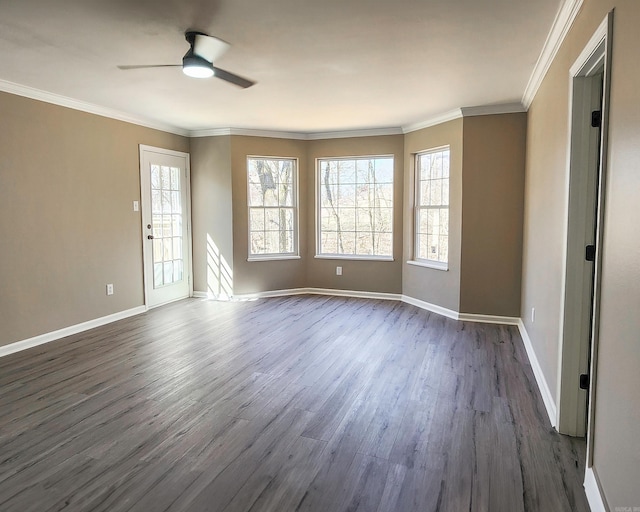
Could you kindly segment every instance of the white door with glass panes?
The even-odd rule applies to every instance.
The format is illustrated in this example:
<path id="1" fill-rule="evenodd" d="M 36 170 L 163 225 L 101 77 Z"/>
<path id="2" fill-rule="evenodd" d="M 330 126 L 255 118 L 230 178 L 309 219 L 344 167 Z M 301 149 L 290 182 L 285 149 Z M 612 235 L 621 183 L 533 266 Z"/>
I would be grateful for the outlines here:
<path id="1" fill-rule="evenodd" d="M 145 302 L 149 308 L 190 296 L 190 271 L 189 180 L 189 154 L 140 145 L 140 152 L 143 250 L 144 260 Z"/>

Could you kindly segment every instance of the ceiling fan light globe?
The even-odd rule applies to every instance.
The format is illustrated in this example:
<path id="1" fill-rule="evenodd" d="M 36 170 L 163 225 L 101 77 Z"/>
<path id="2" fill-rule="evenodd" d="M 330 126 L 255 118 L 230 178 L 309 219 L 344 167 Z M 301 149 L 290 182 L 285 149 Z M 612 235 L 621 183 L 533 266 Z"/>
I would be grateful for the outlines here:
<path id="1" fill-rule="evenodd" d="M 212 64 L 202 58 L 192 55 L 188 55 L 183 58 L 183 73 L 188 76 L 196 78 L 208 78 L 213 76 L 214 72 Z"/>
<path id="2" fill-rule="evenodd" d="M 183 73 L 188 76 L 195 78 L 208 78 L 213 76 L 214 72 L 210 69 L 205 67 L 197 66 L 188 66 L 183 68 Z"/>

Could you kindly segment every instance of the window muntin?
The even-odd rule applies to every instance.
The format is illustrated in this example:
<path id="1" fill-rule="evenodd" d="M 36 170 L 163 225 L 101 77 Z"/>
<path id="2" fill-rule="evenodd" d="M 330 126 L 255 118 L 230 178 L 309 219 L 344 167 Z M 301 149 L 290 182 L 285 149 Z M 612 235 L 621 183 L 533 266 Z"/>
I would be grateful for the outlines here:
<path id="1" fill-rule="evenodd" d="M 429 262 L 444 265 L 448 264 L 449 232 L 449 190 L 450 150 L 448 146 L 430 150 L 416 154 L 416 196 L 415 219 L 415 260 Z"/>
<path id="2" fill-rule="evenodd" d="M 317 160 L 318 210 L 318 231 L 317 252 L 318 256 L 331 256 L 361 258 L 374 258 L 391 259 L 393 255 L 393 204 L 394 182 L 394 156 L 365 156 L 346 158 L 325 158 Z"/>
<path id="3" fill-rule="evenodd" d="M 298 255 L 297 224 L 298 220 L 297 167 L 297 160 L 292 158 L 247 157 L 249 221 L 249 259 L 267 259 L 276 257 L 289 257 Z"/>

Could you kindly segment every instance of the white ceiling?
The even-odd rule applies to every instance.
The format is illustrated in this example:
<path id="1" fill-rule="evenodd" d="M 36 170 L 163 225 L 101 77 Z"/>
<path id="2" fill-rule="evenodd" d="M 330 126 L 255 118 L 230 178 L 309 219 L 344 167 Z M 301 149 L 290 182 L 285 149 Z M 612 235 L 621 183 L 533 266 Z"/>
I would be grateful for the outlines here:
<path id="1" fill-rule="evenodd" d="M 239 128 L 290 131 L 302 133 L 408 126 L 460 107 L 519 102 L 561 3 L 556 0 L 32 0 L 0 0 L 0 80 L 12 82 L 188 130 Z M 178 64 L 189 47 L 183 36 L 185 29 L 197 29 L 228 41 L 232 47 L 214 64 L 259 83 L 246 91 L 215 78 L 203 80 L 188 78 L 177 68 L 119 71 L 118 64 Z"/>

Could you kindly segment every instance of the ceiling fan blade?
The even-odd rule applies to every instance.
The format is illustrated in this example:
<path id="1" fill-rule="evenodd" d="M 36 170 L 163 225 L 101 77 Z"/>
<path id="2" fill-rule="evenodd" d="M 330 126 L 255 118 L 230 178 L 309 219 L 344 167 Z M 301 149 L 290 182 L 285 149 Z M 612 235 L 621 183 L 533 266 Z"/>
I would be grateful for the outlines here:
<path id="1" fill-rule="evenodd" d="M 214 76 L 221 79 L 243 88 L 248 88 L 254 85 L 256 82 L 247 79 L 217 67 L 213 66 Z"/>
<path id="2" fill-rule="evenodd" d="M 227 42 L 212 36 L 197 33 L 195 36 L 193 46 L 193 50 L 196 55 L 199 56 L 212 63 L 228 50 L 230 46 Z"/>
<path id="3" fill-rule="evenodd" d="M 182 65 L 181 64 L 171 65 L 165 64 L 163 65 L 118 65 L 117 67 L 122 70 L 144 69 L 149 68 L 173 67 L 182 67 Z"/>

